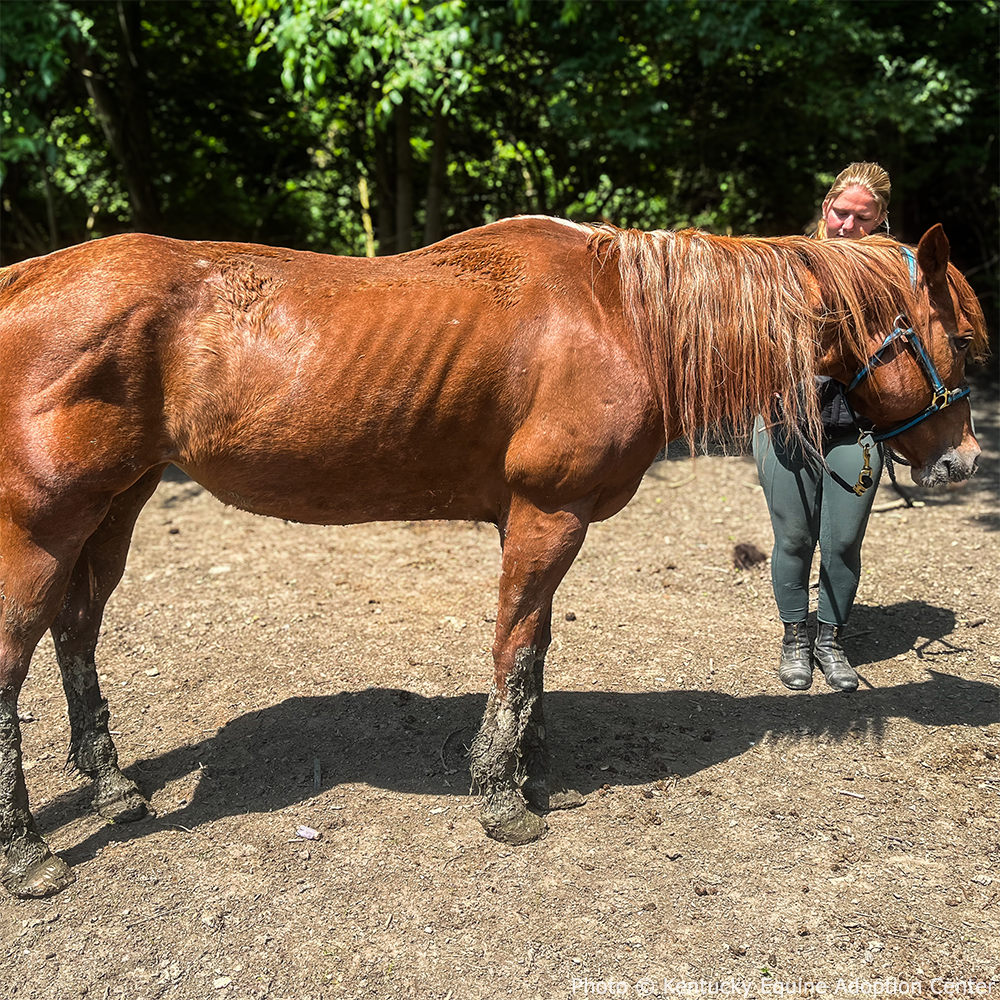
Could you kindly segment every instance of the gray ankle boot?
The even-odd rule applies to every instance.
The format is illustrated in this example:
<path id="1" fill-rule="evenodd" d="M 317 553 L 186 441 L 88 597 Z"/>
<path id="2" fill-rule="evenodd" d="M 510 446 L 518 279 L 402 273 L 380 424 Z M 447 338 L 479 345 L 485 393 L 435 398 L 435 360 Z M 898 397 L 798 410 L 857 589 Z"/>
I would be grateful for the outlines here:
<path id="1" fill-rule="evenodd" d="M 784 623 L 784 634 L 781 646 L 781 656 L 778 671 L 779 678 L 786 687 L 793 690 L 805 690 L 811 686 L 813 669 L 806 621 Z"/>
<path id="2" fill-rule="evenodd" d="M 814 662 L 821 670 L 829 686 L 840 691 L 853 691 L 857 689 L 859 681 L 857 673 L 848 660 L 839 640 L 842 631 L 840 627 L 824 623 L 818 623 L 818 631 L 813 651 Z"/>

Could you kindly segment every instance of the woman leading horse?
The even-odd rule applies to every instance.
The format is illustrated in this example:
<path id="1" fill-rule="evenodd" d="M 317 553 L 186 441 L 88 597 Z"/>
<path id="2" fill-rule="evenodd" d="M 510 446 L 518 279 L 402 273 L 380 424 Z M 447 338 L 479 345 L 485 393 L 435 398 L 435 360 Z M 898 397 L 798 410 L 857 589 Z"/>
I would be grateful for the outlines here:
<path id="1" fill-rule="evenodd" d="M 541 834 L 544 810 L 582 801 L 552 773 L 545 745 L 542 693 L 553 594 L 594 521 L 609 518 L 629 501 L 657 450 L 667 441 L 725 419 L 743 428 L 774 396 L 822 373 L 848 383 L 904 314 L 949 390 L 963 384 L 965 359 L 986 346 L 982 314 L 968 286 L 948 261 L 948 243 L 939 225 L 926 233 L 916 251 L 920 280 L 912 286 L 895 242 L 725 238 L 697 233 L 637 232 L 526 217 L 499 222 L 395 258 L 351 259 L 249 245 L 192 243 L 131 234 L 84 244 L 0 270 L 0 841 L 8 857 L 3 883 L 16 896 L 48 896 L 73 880 L 71 869 L 49 851 L 32 818 L 24 779 L 17 700 L 34 648 L 50 628 L 69 705 L 72 764 L 95 782 L 95 806 L 116 821 L 142 816 L 148 804 L 120 770 L 94 661 L 104 606 L 121 578 L 134 522 L 168 463 L 174 463 L 228 504 L 290 520 L 339 524 L 388 519 L 472 519 L 496 523 L 502 544 L 493 683 L 471 760 L 488 835 L 516 844 Z M 930 413 L 934 393 L 919 361 L 901 338 L 852 393 L 851 404 L 878 426 L 890 427 L 929 411 L 893 443 L 923 485 L 962 479 L 973 473 L 978 453 L 966 398 Z M 789 429 L 801 422 L 819 439 L 815 402 L 785 408 Z"/>

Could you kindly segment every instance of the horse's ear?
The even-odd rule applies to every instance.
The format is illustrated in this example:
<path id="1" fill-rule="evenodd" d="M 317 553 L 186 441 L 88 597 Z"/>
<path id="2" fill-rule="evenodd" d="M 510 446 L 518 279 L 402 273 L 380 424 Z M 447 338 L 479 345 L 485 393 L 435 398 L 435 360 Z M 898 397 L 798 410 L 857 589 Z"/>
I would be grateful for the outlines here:
<path id="1" fill-rule="evenodd" d="M 950 249 L 950 245 L 942 226 L 939 222 L 929 229 L 920 240 L 917 249 L 917 260 L 920 268 L 924 275 L 930 290 L 941 288 L 946 281 Z"/>

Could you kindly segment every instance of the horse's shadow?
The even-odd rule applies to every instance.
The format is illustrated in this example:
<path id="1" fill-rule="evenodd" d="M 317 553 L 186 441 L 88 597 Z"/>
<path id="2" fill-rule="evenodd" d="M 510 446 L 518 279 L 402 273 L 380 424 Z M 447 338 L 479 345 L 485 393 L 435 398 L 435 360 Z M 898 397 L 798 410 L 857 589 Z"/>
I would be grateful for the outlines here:
<path id="1" fill-rule="evenodd" d="M 273 811 L 298 804 L 346 783 L 361 783 L 402 793 L 449 796 L 469 794 L 467 749 L 478 729 L 486 696 L 426 697 L 401 689 L 370 688 L 363 691 L 295 698 L 233 719 L 213 737 L 134 764 L 125 770 L 157 804 L 158 818 L 137 824 L 101 827 L 63 853 L 69 864 L 83 863 L 109 843 L 145 836 L 151 823 L 193 829 L 224 816 Z M 551 691 L 545 697 L 553 756 L 569 783 L 587 795 L 607 784 L 641 785 L 677 775 L 683 778 L 740 755 L 768 737 L 798 740 L 820 733 L 836 740 L 861 733 L 878 740 L 892 717 L 905 717 L 926 726 L 982 726 L 997 722 L 1000 688 L 931 670 L 928 680 L 879 689 L 864 686 L 853 696 L 825 694 L 795 697 L 775 693 L 741 696 L 688 690 L 636 693 Z M 88 808 L 88 788 L 81 787 L 50 802 L 36 813 L 41 830 L 57 827 Z M 191 776 L 190 802 L 170 783 Z M 314 785 L 317 765 L 321 778 L 319 794 Z M 343 800 L 350 817 L 350 796 Z"/>

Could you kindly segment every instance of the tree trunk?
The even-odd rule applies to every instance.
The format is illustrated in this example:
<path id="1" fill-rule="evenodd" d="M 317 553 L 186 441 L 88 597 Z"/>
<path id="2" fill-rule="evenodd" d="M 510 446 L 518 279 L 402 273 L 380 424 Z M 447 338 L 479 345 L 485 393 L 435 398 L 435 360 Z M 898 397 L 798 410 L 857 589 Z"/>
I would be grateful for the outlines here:
<path id="1" fill-rule="evenodd" d="M 426 207 L 426 218 L 424 234 L 424 246 L 436 242 L 443 237 L 443 216 L 447 163 L 447 152 L 449 129 L 449 123 L 439 104 L 435 108 L 433 130 L 433 137 Z"/>
<path id="2" fill-rule="evenodd" d="M 365 257 L 375 257 L 373 228 L 371 218 L 367 179 L 362 175 L 359 180 L 359 196 L 362 208 L 362 222 L 365 235 Z"/>
<path id="3" fill-rule="evenodd" d="M 48 166 L 45 162 L 40 162 L 40 168 L 43 178 L 46 201 L 47 216 L 49 231 L 49 252 L 56 250 L 59 246 L 59 236 L 56 218 L 55 197 Z"/>
<path id="4" fill-rule="evenodd" d="M 388 255 L 395 252 L 395 230 L 394 199 L 389 161 L 388 134 L 376 124 L 374 131 L 375 145 L 375 171 L 377 210 L 377 231 L 378 255 Z"/>
<path id="5" fill-rule="evenodd" d="M 38 256 L 49 252 L 52 248 L 44 233 L 39 229 L 34 220 L 22 211 L 15 197 L 0 199 L 0 268 L 30 256 Z M 44 173 L 46 169 L 44 162 L 22 160 L 9 163 L 4 190 L 14 192 L 21 190 L 30 182 L 28 178 L 29 165 Z"/>
<path id="6" fill-rule="evenodd" d="M 93 101 L 97 116 L 115 158 L 121 166 L 128 195 L 133 226 L 140 231 L 159 232 L 162 225 L 158 198 L 148 165 L 152 162 L 152 140 L 147 101 L 147 79 L 140 62 L 141 50 L 141 3 L 137 0 L 127 3 L 118 0 L 117 8 L 122 38 L 116 81 L 112 84 L 91 52 L 79 43 L 71 47 L 74 60 L 88 94 Z"/>
<path id="7" fill-rule="evenodd" d="M 412 185 L 412 157 L 410 141 L 410 98 L 408 93 L 404 91 L 402 102 L 395 107 L 394 115 L 396 148 L 396 253 L 401 253 L 410 250 L 413 215 Z"/>

